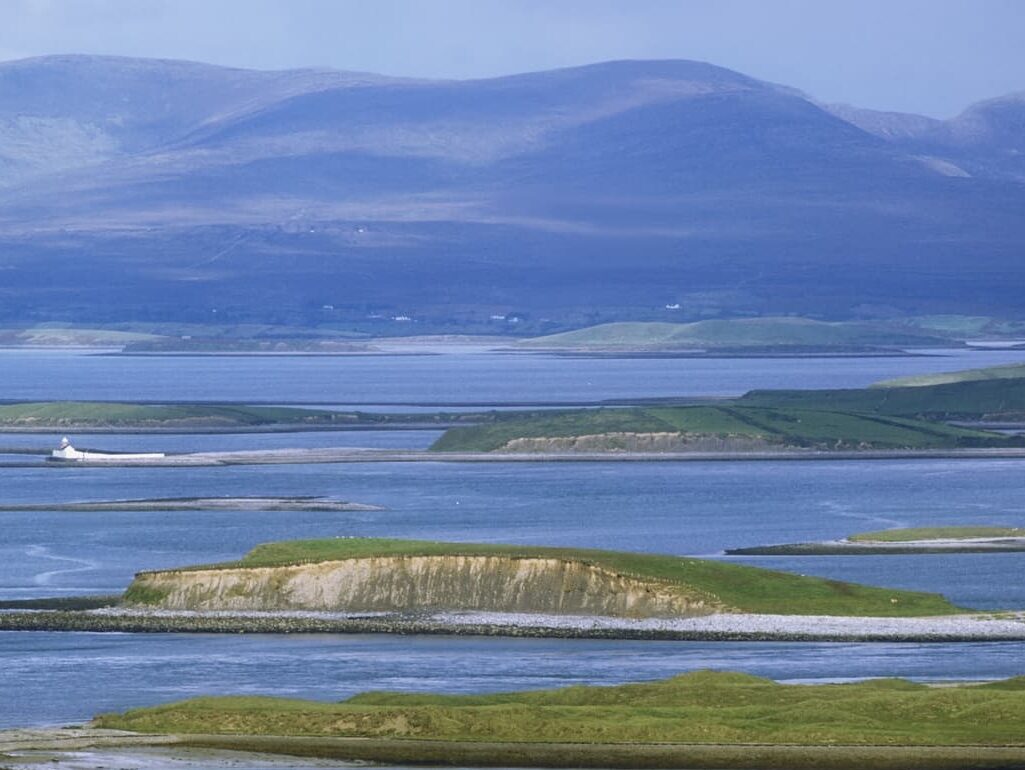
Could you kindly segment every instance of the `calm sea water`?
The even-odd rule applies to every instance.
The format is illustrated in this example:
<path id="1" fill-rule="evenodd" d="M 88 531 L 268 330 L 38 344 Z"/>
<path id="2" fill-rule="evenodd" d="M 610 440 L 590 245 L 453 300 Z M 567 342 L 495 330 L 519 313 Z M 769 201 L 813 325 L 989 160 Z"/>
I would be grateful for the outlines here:
<path id="1" fill-rule="evenodd" d="M 572 359 L 535 355 L 456 351 L 450 355 L 347 357 L 119 357 L 88 355 L 72 351 L 28 351 L 0 350 L 1 400 L 197 400 L 311 402 L 334 404 L 555 402 L 705 395 L 737 395 L 753 388 L 814 388 L 859 387 L 890 377 L 1025 362 L 1025 351 L 977 350 L 929 351 L 929 355 L 901 357 L 698 359 Z"/>
<path id="2" fill-rule="evenodd" d="M 224 495 L 326 495 L 384 506 L 386 511 L 351 513 L 154 512 L 82 513 L 0 513 L 0 598 L 120 592 L 136 570 L 233 558 L 259 542 L 296 537 L 364 535 L 588 546 L 713 556 L 735 546 L 836 537 L 866 529 L 919 524 L 992 522 L 1025 526 L 1021 462 L 996 460 L 920 461 L 771 462 L 532 465 L 374 464 L 201 468 L 0 468 L 0 494 L 7 503 Z M 738 669 L 782 679 L 805 681 L 872 676 L 983 678 L 1025 674 L 1025 646 L 1014 643 L 965 645 L 797 645 L 314 636 L 121 635 L 0 633 L 0 725 L 51 724 L 87 719 L 92 713 L 208 692 L 247 692 L 333 698 L 372 688 L 463 692 L 653 678 L 701 667 Z M 1023 360 L 1023 353 L 963 353 L 944 358 L 789 360 L 585 360 L 479 354 L 401 358 L 321 359 L 127 359 L 63 353 L 2 353 L 0 359 L 0 398 L 226 399 L 339 403 L 551 401 L 733 393 L 756 387 L 826 387 L 864 384 L 886 377 Z M 981 608 L 1025 607 L 1022 554 L 964 556 L 761 558 L 744 562 L 865 582 L 944 592 L 957 602 Z M 434 431 L 161 436 L 87 436 L 78 443 L 106 448 L 176 451 L 282 446 L 428 446 Z M 0 448 L 50 447 L 58 436 L 0 435 Z"/>

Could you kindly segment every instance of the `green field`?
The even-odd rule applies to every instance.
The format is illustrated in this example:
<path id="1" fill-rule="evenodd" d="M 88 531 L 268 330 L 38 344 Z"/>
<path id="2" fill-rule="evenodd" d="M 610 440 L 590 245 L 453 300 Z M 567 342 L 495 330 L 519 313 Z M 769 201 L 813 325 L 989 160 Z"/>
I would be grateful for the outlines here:
<path id="1" fill-rule="evenodd" d="M 863 389 L 823 390 L 758 390 L 749 392 L 735 402 L 739 405 L 748 406 L 820 409 L 890 416 L 927 417 L 938 419 L 1021 419 L 1025 414 L 1025 378 L 993 378 L 911 387 L 875 387 Z"/>
<path id="2" fill-rule="evenodd" d="M 779 446 L 841 449 L 873 448 L 886 449 L 1005 445 L 1009 439 L 998 434 L 949 426 L 944 424 L 896 417 L 853 413 L 837 408 L 807 409 L 798 407 L 803 403 L 797 392 L 782 391 L 786 400 L 793 392 L 792 404 L 778 408 L 739 406 L 692 406 L 612 409 L 585 409 L 518 416 L 512 413 L 491 424 L 451 428 L 430 448 L 435 451 L 496 451 L 513 439 L 570 437 L 616 433 L 679 433 L 688 436 L 738 437 L 760 439 Z M 610 449 L 615 449 L 615 437 L 610 437 Z M 809 400 L 815 401 L 814 390 Z"/>
<path id="3" fill-rule="evenodd" d="M 853 684 L 787 685 L 739 673 L 699 671 L 660 681 L 604 687 L 578 686 L 550 690 L 474 695 L 448 695 L 369 692 L 337 703 L 257 697 L 207 697 L 96 717 L 96 726 L 149 733 L 206 733 L 288 736 L 338 736 L 479 742 L 646 744 L 655 743 L 916 746 L 1025 746 L 1025 677 L 987 684 L 933 687 L 898 679 L 869 681 Z"/>
<path id="4" fill-rule="evenodd" d="M 41 402 L 0 405 L 0 425 L 11 426 L 133 426 L 169 423 L 218 423 L 244 425 L 265 425 L 284 422 L 293 423 L 330 420 L 333 414 L 327 411 L 278 407 L 259 407 L 239 405 L 146 405 L 126 403 L 80 402 Z"/>
<path id="5" fill-rule="evenodd" d="M 765 317 L 745 319 L 710 320 L 687 323 L 637 322 L 609 323 L 566 332 L 523 340 L 517 345 L 530 348 L 597 350 L 624 350 L 793 347 L 823 348 L 906 347 L 951 344 L 947 336 L 911 330 L 896 330 L 879 325 L 859 322 L 826 322 L 794 317 Z"/>
<path id="6" fill-rule="evenodd" d="M 894 529 L 863 533 L 850 536 L 847 539 L 853 542 L 899 542 L 977 538 L 994 538 L 1025 537 L 1025 528 L 989 526 L 943 526 L 933 527 Z"/>
<path id="7" fill-rule="evenodd" d="M 952 372 L 912 376 L 883 381 L 875 384 L 873 388 L 921 387 L 986 380 L 1013 379 L 1025 379 L 1025 364 L 1012 364 L 1000 366 L 965 370 Z"/>
<path id="8" fill-rule="evenodd" d="M 581 549 L 366 538 L 334 538 L 329 539 L 288 541 L 259 545 L 238 562 L 199 566 L 191 569 L 273 567 L 377 556 L 501 556 L 513 558 L 553 558 L 598 566 L 619 574 L 671 586 L 685 596 L 723 605 L 728 609 L 742 612 L 799 615 L 834 615 L 896 617 L 952 614 L 964 611 L 939 595 L 860 585 L 709 560 L 663 555 Z M 124 598 L 132 603 L 153 603 L 161 598 L 134 594 L 131 586 Z"/>
<path id="9" fill-rule="evenodd" d="M 256 406 L 239 404 L 195 405 L 152 405 L 128 403 L 88 402 L 35 402 L 0 405 L 0 427 L 17 428 L 61 428 L 112 427 L 135 428 L 164 427 L 251 427 L 285 425 L 345 426 L 355 424 L 419 424 L 435 422 L 446 424 L 463 420 L 479 420 L 490 419 L 489 415 L 453 414 L 389 414 L 358 412 L 341 412 L 303 408 Z"/>
<path id="10" fill-rule="evenodd" d="M 0 345 L 13 346 L 79 346 L 118 347 L 131 343 L 162 340 L 160 335 L 128 331 L 87 328 L 77 328 L 43 324 L 38 326 L 23 328 L 0 328 Z"/>

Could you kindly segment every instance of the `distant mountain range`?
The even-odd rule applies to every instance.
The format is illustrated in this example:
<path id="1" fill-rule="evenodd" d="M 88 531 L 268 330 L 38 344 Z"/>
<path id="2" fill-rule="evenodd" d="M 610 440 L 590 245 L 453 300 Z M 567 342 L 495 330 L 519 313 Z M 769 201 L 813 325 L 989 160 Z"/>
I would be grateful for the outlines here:
<path id="1" fill-rule="evenodd" d="M 930 313 L 1025 314 L 1025 93 L 979 103 L 950 121 L 818 103 L 800 92 L 708 64 L 686 61 L 625 61 L 485 80 L 429 81 L 325 70 L 249 71 L 186 62 L 83 56 L 56 56 L 0 63 L 0 321 L 144 321 L 335 324 L 368 330 L 546 331 L 616 320 L 688 320 L 706 317 L 792 313 L 831 319 Z"/>

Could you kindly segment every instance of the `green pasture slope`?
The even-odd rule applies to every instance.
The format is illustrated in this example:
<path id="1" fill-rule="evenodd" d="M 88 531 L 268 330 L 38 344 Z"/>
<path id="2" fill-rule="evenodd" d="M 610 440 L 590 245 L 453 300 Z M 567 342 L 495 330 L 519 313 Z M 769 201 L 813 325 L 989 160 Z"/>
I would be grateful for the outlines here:
<path id="1" fill-rule="evenodd" d="M 277 423 L 296 423 L 331 420 L 332 413 L 327 411 L 295 408 L 230 405 L 148 405 L 128 403 L 81 402 L 39 402 L 0 405 L 0 425 L 15 427 L 49 426 L 58 427 L 91 426 L 140 426 L 181 423 L 200 423 L 250 425 L 267 425 Z"/>
<path id="2" fill-rule="evenodd" d="M 987 380 L 1012 379 L 1025 379 L 1025 364 L 1011 364 L 1007 365 L 950 372 L 912 376 L 883 381 L 875 384 L 873 388 L 917 387 L 921 387 Z"/>
<path id="3" fill-rule="evenodd" d="M 552 438 L 614 433 L 680 433 L 697 436 L 734 436 L 761 439 L 780 446 L 818 448 L 875 448 L 879 449 L 926 448 L 944 448 L 964 446 L 1004 446 L 1009 440 L 1000 434 L 954 427 L 939 423 L 897 417 L 852 413 L 844 408 L 825 405 L 819 409 L 803 408 L 804 402 L 797 396 L 781 407 L 742 406 L 734 405 L 575 410 L 534 414 L 519 418 L 514 414 L 489 424 L 451 428 L 430 448 L 434 451 L 496 451 L 516 438 Z"/>
<path id="4" fill-rule="evenodd" d="M 434 422 L 448 424 L 465 420 L 491 420 L 489 415 L 431 413 L 427 414 L 392 414 L 361 412 L 341 412 L 317 409 L 292 407 L 254 406 L 242 404 L 152 405 L 132 403 L 66 402 L 40 402 L 0 405 L 0 427 L 15 428 L 106 428 L 213 427 L 254 427 L 280 425 L 301 425 L 342 426 L 356 424 L 420 424 Z"/>
<path id="5" fill-rule="evenodd" d="M 819 409 L 888 416 L 921 417 L 936 419 L 1025 419 L 1025 377 L 994 377 L 987 379 L 976 377 L 960 381 L 900 387 L 874 387 L 862 389 L 815 390 L 758 390 L 749 392 L 736 401 L 739 406 Z"/>
<path id="6" fill-rule="evenodd" d="M 765 317 L 746 319 L 705 320 L 688 323 L 644 322 L 627 322 L 609 323 L 521 341 L 517 345 L 526 348 L 584 350 L 652 350 L 721 348 L 822 347 L 920 347 L 950 344 L 949 337 L 915 330 L 895 330 L 878 325 L 860 322 L 826 322 L 796 317 Z"/>
<path id="7" fill-rule="evenodd" d="M 338 703 L 258 697 L 206 697 L 96 717 L 96 726 L 145 733 L 347 737 L 415 739 L 408 750 L 415 753 L 417 741 L 607 744 L 696 744 L 747 745 L 756 753 L 760 745 L 925 747 L 1025 746 L 1025 677 L 986 684 L 933 687 L 898 679 L 867 681 L 853 684 L 787 685 L 741 673 L 698 671 L 659 681 L 613 686 L 576 686 L 550 690 L 473 695 L 446 695 L 382 692 L 363 693 Z"/>
<path id="8" fill-rule="evenodd" d="M 717 603 L 740 612 L 799 615 L 831 615 L 897 617 L 954 614 L 964 611 L 937 594 L 887 589 L 768 570 L 709 560 L 663 555 L 583 549 L 365 538 L 334 538 L 326 539 L 287 541 L 260 545 L 240 560 L 217 565 L 196 566 L 191 569 L 276 567 L 379 556 L 503 556 L 513 558 L 552 558 L 594 565 L 624 575 L 672 586 L 687 596 Z M 124 598 L 130 602 L 149 603 L 160 598 L 133 594 L 131 586 Z"/>

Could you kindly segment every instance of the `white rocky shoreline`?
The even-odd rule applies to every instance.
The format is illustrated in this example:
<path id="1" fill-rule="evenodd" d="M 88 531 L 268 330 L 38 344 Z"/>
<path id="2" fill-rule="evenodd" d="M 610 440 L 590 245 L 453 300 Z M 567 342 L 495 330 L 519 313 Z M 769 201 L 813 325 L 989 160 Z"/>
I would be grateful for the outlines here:
<path id="1" fill-rule="evenodd" d="M 113 607 L 82 611 L 0 611 L 0 630 L 191 633 L 361 633 L 473 635 L 559 638 L 649 639 L 721 641 L 939 641 L 952 642 L 1025 641 L 1025 611 L 918 617 L 872 617 L 722 613 L 695 616 L 634 619 L 604 616 L 485 612 L 427 612 L 415 614 L 379 612 L 257 611 L 195 611 Z"/>

